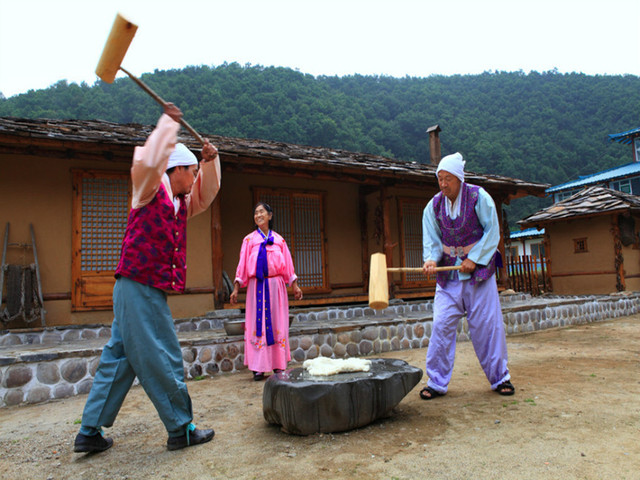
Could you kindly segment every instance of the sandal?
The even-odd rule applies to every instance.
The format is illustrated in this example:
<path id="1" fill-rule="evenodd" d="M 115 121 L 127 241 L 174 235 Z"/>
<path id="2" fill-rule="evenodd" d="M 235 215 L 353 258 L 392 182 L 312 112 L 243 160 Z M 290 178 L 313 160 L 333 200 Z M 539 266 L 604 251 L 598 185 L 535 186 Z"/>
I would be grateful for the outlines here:
<path id="1" fill-rule="evenodd" d="M 264 373 L 262 372 L 253 372 L 253 380 L 255 381 L 259 381 L 264 379 Z"/>
<path id="2" fill-rule="evenodd" d="M 511 383 L 509 380 L 507 380 L 496 387 L 495 391 L 499 394 L 505 396 L 509 396 L 514 394 L 515 392 L 515 388 Z"/>
<path id="3" fill-rule="evenodd" d="M 428 386 L 422 389 L 419 393 L 420 398 L 424 400 L 430 400 L 434 398 L 446 395 L 445 393 L 441 393 Z"/>

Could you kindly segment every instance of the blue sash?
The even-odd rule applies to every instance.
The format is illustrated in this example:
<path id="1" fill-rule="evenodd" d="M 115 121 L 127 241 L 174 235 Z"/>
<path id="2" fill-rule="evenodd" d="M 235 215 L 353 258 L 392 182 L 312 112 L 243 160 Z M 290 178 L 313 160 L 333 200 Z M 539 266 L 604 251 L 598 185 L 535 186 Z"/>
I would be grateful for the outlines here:
<path id="1" fill-rule="evenodd" d="M 262 322 L 263 300 L 264 297 L 265 325 L 267 345 L 274 345 L 274 339 L 271 319 L 270 298 L 268 275 L 268 267 L 266 246 L 274 244 L 273 233 L 269 231 L 267 237 L 258 229 L 264 240 L 259 249 L 256 265 L 256 276 L 257 280 L 256 291 L 257 308 L 256 313 L 256 333 L 257 337 L 262 337 Z"/>

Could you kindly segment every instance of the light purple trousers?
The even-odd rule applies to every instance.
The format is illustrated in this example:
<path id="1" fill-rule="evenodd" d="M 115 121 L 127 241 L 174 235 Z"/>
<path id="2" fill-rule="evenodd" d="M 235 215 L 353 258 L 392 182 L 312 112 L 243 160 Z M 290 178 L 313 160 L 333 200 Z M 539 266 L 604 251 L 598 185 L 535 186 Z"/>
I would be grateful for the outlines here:
<path id="1" fill-rule="evenodd" d="M 444 288 L 437 286 L 434 301 L 434 320 L 426 357 L 426 371 L 428 378 L 427 385 L 440 393 L 446 393 L 453 372 L 456 344 L 457 328 L 460 320 L 466 312 L 470 335 L 475 352 L 492 389 L 510 379 L 507 363 L 507 354 L 506 339 L 495 274 L 487 280 L 470 285 L 470 281 L 449 280 Z"/>

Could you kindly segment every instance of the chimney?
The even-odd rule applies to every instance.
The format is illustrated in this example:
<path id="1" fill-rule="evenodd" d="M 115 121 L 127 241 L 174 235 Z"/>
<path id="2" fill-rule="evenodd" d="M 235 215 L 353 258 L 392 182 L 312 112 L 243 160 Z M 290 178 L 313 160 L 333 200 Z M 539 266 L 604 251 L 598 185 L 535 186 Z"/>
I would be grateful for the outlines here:
<path id="1" fill-rule="evenodd" d="M 430 158 L 432 165 L 437 166 L 441 159 L 441 150 L 440 146 L 439 133 L 442 129 L 436 123 L 436 125 L 429 127 L 426 132 L 429 134 Z"/>

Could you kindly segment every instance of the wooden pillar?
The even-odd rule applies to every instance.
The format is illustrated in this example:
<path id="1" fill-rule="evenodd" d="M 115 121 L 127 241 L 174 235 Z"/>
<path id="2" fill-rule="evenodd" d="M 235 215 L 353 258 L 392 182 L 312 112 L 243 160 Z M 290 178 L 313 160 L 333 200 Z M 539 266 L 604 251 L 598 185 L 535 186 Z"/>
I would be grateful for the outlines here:
<path id="1" fill-rule="evenodd" d="M 224 306 L 225 297 L 223 275 L 223 262 L 222 239 L 221 206 L 221 194 L 219 191 L 211 206 L 211 234 L 212 256 L 212 275 L 214 294 L 214 302 L 216 310 Z"/>
<path id="2" fill-rule="evenodd" d="M 509 280 L 507 272 L 506 263 L 507 259 L 505 249 L 505 235 L 509 235 L 508 227 L 503 220 L 503 210 L 502 206 L 503 202 L 503 198 L 494 199 L 496 206 L 501 233 L 498 248 L 503 260 L 503 265 L 499 269 L 499 276 L 498 287 L 505 289 L 509 287 Z"/>
<path id="3" fill-rule="evenodd" d="M 547 292 L 553 292 L 552 279 L 552 266 L 551 251 L 550 236 L 548 232 L 548 224 L 546 227 L 536 226 L 538 230 L 545 228 L 544 240 L 543 240 L 545 252 L 546 264 L 546 283 L 545 287 Z"/>
<path id="4" fill-rule="evenodd" d="M 622 245 L 620 236 L 619 221 L 619 214 L 613 214 L 612 219 L 611 232 L 613 237 L 614 255 L 614 262 L 616 273 L 616 287 L 617 291 L 626 291 L 626 284 L 624 274 L 624 258 L 622 252 Z"/>
<path id="5" fill-rule="evenodd" d="M 362 270 L 363 292 L 368 292 L 370 270 L 370 265 L 368 243 L 368 209 L 366 195 L 367 197 L 367 189 L 361 186 L 359 189 L 359 210 L 361 242 L 362 256 Z"/>
<path id="6" fill-rule="evenodd" d="M 390 198 L 387 187 L 383 186 L 380 191 L 380 202 L 382 211 L 383 231 L 383 251 L 386 257 L 387 267 L 393 266 L 393 249 L 398 243 L 392 243 L 391 238 L 390 212 L 390 208 L 389 204 Z M 392 276 L 389 274 L 389 286 L 390 294 L 389 298 L 394 298 L 393 294 L 395 287 Z"/>

